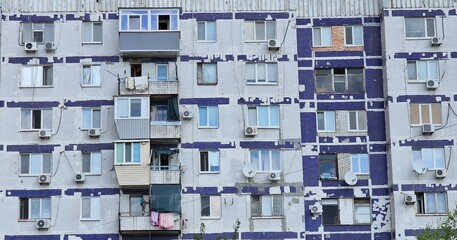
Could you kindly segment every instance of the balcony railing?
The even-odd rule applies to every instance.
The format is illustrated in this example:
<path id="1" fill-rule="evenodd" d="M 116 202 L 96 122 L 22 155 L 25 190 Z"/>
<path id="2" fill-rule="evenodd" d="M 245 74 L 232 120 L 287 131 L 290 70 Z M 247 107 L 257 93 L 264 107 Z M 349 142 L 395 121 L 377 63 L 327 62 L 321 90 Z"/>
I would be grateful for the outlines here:
<path id="1" fill-rule="evenodd" d="M 157 80 L 151 77 L 145 76 L 135 77 L 126 78 L 120 85 L 120 95 L 146 95 L 144 94 L 153 95 L 174 95 L 178 94 L 178 82 L 175 78 L 171 78 L 159 80 Z"/>
<path id="2" fill-rule="evenodd" d="M 120 229 L 121 233 L 138 233 L 146 231 L 181 231 L 181 218 L 179 214 L 173 212 L 173 218 L 172 222 L 173 222 L 172 226 L 162 227 L 159 223 L 156 227 L 151 221 L 150 216 L 129 216 L 128 213 L 126 214 L 121 213 L 120 220 Z"/>
<path id="3" fill-rule="evenodd" d="M 180 170 L 179 166 L 152 166 L 151 169 L 151 184 L 180 184 Z"/>
<path id="4" fill-rule="evenodd" d="M 176 139 L 181 137 L 181 122 L 179 121 L 172 122 L 164 121 L 151 121 L 150 126 L 150 138 L 153 139 Z"/>

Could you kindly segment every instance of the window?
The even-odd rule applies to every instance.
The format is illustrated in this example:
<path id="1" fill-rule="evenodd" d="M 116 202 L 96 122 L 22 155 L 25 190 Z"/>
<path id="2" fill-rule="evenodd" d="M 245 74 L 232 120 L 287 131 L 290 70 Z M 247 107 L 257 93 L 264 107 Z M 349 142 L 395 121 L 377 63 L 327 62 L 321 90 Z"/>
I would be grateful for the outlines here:
<path id="1" fill-rule="evenodd" d="M 149 99 L 147 98 L 116 98 L 115 101 L 115 115 L 117 119 L 128 118 L 148 118 L 149 112 L 149 105 L 148 107 Z"/>
<path id="2" fill-rule="evenodd" d="M 447 200 L 446 193 L 442 192 L 438 192 L 434 193 L 416 193 L 417 199 L 417 213 L 420 214 L 446 214 L 448 211 Z"/>
<path id="3" fill-rule="evenodd" d="M 50 153 L 32 153 L 28 154 L 21 154 L 21 162 L 20 169 L 21 175 L 31 175 L 50 174 L 51 172 L 52 154 Z"/>
<path id="4" fill-rule="evenodd" d="M 143 196 L 137 195 L 130 195 L 130 199 L 129 197 L 130 203 L 129 201 L 130 207 L 130 216 L 134 217 L 138 216 L 142 216 L 147 204 L 144 199 Z"/>
<path id="5" fill-rule="evenodd" d="M 322 199 L 321 202 L 323 210 L 322 215 L 322 224 L 325 225 L 334 225 L 339 224 L 339 212 L 338 199 Z"/>
<path id="6" fill-rule="evenodd" d="M 121 9 L 119 13 L 120 17 L 120 31 L 155 31 L 178 30 L 179 28 L 179 10 L 175 9 Z"/>
<path id="7" fill-rule="evenodd" d="M 354 199 L 354 224 L 370 224 L 372 219 L 371 214 L 371 204 L 369 199 Z"/>
<path id="8" fill-rule="evenodd" d="M 83 22 L 83 43 L 102 43 L 102 32 L 103 34 L 102 27 L 102 23 L 100 22 Z"/>
<path id="9" fill-rule="evenodd" d="M 98 197 L 82 197 L 81 200 L 81 220 L 100 220 L 100 198 Z"/>
<path id="10" fill-rule="evenodd" d="M 320 92 L 331 93 L 333 92 L 338 93 L 359 93 L 364 92 L 364 78 L 363 69 L 359 68 L 337 68 L 333 69 L 315 69 L 316 88 L 316 92 Z"/>
<path id="11" fill-rule="evenodd" d="M 101 152 L 92 152 L 88 153 L 82 153 L 82 172 L 88 174 L 101 174 L 101 162 L 102 164 Z"/>
<path id="12" fill-rule="evenodd" d="M 367 122 L 366 111 L 350 111 L 348 112 L 349 116 L 349 131 L 366 131 L 367 129 Z"/>
<path id="13" fill-rule="evenodd" d="M 319 157 L 319 168 L 320 178 L 323 179 L 336 179 L 338 178 L 337 171 L 337 156 L 336 154 L 326 155 L 320 154 Z"/>
<path id="14" fill-rule="evenodd" d="M 51 66 L 33 66 L 26 65 L 22 66 L 22 78 L 21 87 L 43 87 L 52 86 L 53 84 L 53 67 Z"/>
<path id="15" fill-rule="evenodd" d="M 317 130 L 321 132 L 334 132 L 335 130 L 335 112 L 331 111 L 326 111 L 322 112 L 317 112 L 317 125 L 318 129 Z"/>
<path id="16" fill-rule="evenodd" d="M 50 219 L 51 217 L 51 198 L 20 198 L 20 219 Z"/>
<path id="17" fill-rule="evenodd" d="M 220 218 L 221 216 L 221 197 L 219 196 L 201 196 L 201 217 L 204 218 Z"/>
<path id="18" fill-rule="evenodd" d="M 332 45 L 332 32 L 331 27 L 317 27 L 313 28 L 313 46 L 316 47 L 331 47 Z"/>
<path id="19" fill-rule="evenodd" d="M 218 173 L 220 169 L 220 162 L 220 156 L 219 151 L 203 151 L 201 152 L 200 153 L 200 172 L 205 173 Z"/>
<path id="20" fill-rule="evenodd" d="M 156 67 L 156 77 L 157 81 L 167 81 L 169 80 L 168 71 L 168 65 L 166 64 L 157 64 Z"/>
<path id="21" fill-rule="evenodd" d="M 355 155 L 351 155 L 351 171 L 356 174 L 368 174 L 370 173 L 369 166 L 369 155 L 367 154 L 353 154 Z"/>
<path id="22" fill-rule="evenodd" d="M 258 196 L 255 195 L 251 196 L 251 217 L 263 217 L 282 216 L 283 214 L 283 199 L 282 195 L 266 195 Z"/>
<path id="23" fill-rule="evenodd" d="M 441 125 L 441 107 L 440 103 L 433 103 L 431 104 L 410 104 L 410 121 L 411 125 L 419 125 L 428 124 Z"/>
<path id="24" fill-rule="evenodd" d="M 277 64 L 275 63 L 246 63 L 246 82 L 249 83 L 272 83 L 276 84 L 277 82 L 278 71 Z"/>
<path id="25" fill-rule="evenodd" d="M 256 126 L 262 128 L 278 128 L 279 126 L 279 107 L 277 106 L 258 106 L 254 107 L 248 107 L 248 120 L 249 126 Z"/>
<path id="26" fill-rule="evenodd" d="M 216 22 L 214 21 L 201 21 L 197 22 L 197 41 L 215 42 L 217 38 L 216 26 Z"/>
<path id="27" fill-rule="evenodd" d="M 408 80 L 413 81 L 417 81 L 438 80 L 439 78 L 439 74 L 438 61 L 407 61 L 408 79 Z"/>
<path id="28" fill-rule="evenodd" d="M 281 166 L 280 151 L 278 150 L 251 150 L 250 153 L 250 162 L 257 166 L 257 170 L 260 172 L 264 172 L 281 171 Z"/>
<path id="29" fill-rule="evenodd" d="M 435 19 L 431 18 L 405 18 L 405 26 L 406 38 L 424 38 L 435 37 Z"/>
<path id="30" fill-rule="evenodd" d="M 140 64 L 130 64 L 130 68 L 131 72 L 130 73 L 131 77 L 141 77 L 142 75 L 142 65 Z"/>
<path id="31" fill-rule="evenodd" d="M 116 164 L 131 163 L 140 163 L 140 143 L 138 142 L 127 142 L 125 143 L 115 143 Z"/>
<path id="32" fill-rule="evenodd" d="M 363 27 L 361 26 L 346 26 L 345 29 L 345 45 L 350 46 L 362 46 L 363 44 Z"/>
<path id="33" fill-rule="evenodd" d="M 157 105 L 155 110 L 155 114 L 154 121 L 167 121 L 168 112 L 168 108 L 167 105 Z"/>
<path id="34" fill-rule="evenodd" d="M 197 66 L 197 83 L 200 84 L 204 85 L 205 84 L 209 85 L 213 85 L 217 84 L 217 64 L 215 63 L 198 63 Z"/>
<path id="35" fill-rule="evenodd" d="M 101 82 L 101 65 L 83 65 L 83 69 L 82 84 L 84 86 L 100 86 Z"/>
<path id="36" fill-rule="evenodd" d="M 202 106 L 200 107 L 199 108 L 199 127 L 204 128 L 217 128 L 218 126 L 218 106 Z"/>
<path id="37" fill-rule="evenodd" d="M 54 23 L 22 23 L 22 43 L 29 42 L 45 43 L 46 42 L 54 42 Z"/>
<path id="38" fill-rule="evenodd" d="M 245 24 L 245 35 L 246 41 L 265 41 L 269 39 L 275 39 L 276 35 L 276 22 L 274 21 L 246 21 Z"/>
<path id="39" fill-rule="evenodd" d="M 413 156 L 413 162 L 418 161 L 422 161 L 426 163 L 426 165 L 427 169 L 431 170 L 440 169 L 444 169 L 445 167 L 445 163 L 444 148 L 424 148 L 420 149 L 414 149 L 412 150 Z"/>
<path id="40" fill-rule="evenodd" d="M 52 109 L 21 109 L 21 129 L 24 130 L 33 130 L 48 129 L 52 129 Z"/>
<path id="41" fill-rule="evenodd" d="M 100 109 L 84 108 L 82 110 L 82 124 L 81 129 L 85 130 L 93 128 L 101 128 L 101 111 Z"/>

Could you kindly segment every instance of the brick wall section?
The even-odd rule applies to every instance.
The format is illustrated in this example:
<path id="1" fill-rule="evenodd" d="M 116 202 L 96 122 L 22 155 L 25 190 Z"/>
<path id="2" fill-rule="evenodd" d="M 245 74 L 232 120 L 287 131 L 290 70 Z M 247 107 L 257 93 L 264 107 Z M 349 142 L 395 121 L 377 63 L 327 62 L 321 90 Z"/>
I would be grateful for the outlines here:
<path id="1" fill-rule="evenodd" d="M 339 51 L 362 51 L 364 50 L 363 46 L 351 47 L 345 46 L 344 35 L 344 26 L 332 26 L 332 47 L 313 47 L 313 51 L 318 52 Z"/>

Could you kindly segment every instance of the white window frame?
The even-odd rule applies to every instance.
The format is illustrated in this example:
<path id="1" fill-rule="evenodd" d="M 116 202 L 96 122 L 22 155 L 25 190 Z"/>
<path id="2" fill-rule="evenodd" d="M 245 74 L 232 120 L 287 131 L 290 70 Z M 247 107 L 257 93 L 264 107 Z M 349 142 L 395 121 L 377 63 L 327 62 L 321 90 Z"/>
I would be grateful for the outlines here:
<path id="1" fill-rule="evenodd" d="M 82 163 L 82 167 L 81 172 L 85 173 L 87 175 L 101 175 L 102 169 L 102 155 L 101 151 L 97 151 L 93 152 L 83 152 L 81 157 Z M 84 165 L 85 166 L 86 165 L 85 162 L 85 157 L 83 156 L 88 156 L 89 166 L 89 171 L 85 171 Z M 95 169 L 99 169 L 99 171 L 95 171 Z"/>
<path id="2" fill-rule="evenodd" d="M 256 153 L 258 157 L 257 170 L 259 173 L 263 173 L 278 172 L 282 171 L 282 162 L 281 151 L 279 150 L 269 150 L 262 149 L 258 150 L 251 150 L 249 151 L 250 163 L 256 164 L 251 156 Z M 274 168 L 274 163 L 273 165 L 275 155 L 279 158 L 277 160 L 279 164 L 278 168 Z M 262 170 L 263 162 L 266 162 L 264 161 L 268 161 L 268 169 Z M 262 152 L 268 152 L 268 159 L 263 159 L 262 154 Z M 274 153 L 275 153 L 277 154 L 273 154 Z"/>
<path id="3" fill-rule="evenodd" d="M 165 81 L 170 81 L 169 65 L 167 64 L 156 64 L 155 68 L 156 72 L 155 76 L 156 76 L 155 80 L 160 82 Z M 165 79 L 161 79 L 163 78 L 161 76 L 159 80 L 159 67 L 166 67 L 167 73 L 167 75 Z"/>
<path id="4" fill-rule="evenodd" d="M 218 83 L 218 64 L 216 63 L 197 63 L 197 84 L 200 85 L 217 85 Z M 215 82 L 209 82 L 205 75 L 206 70 L 209 66 L 213 66 L 214 67 L 210 68 L 215 70 L 216 71 L 211 73 L 216 77 Z"/>
<path id="5" fill-rule="evenodd" d="M 409 106 L 410 122 L 410 126 L 422 126 L 425 124 L 432 124 L 436 126 L 441 126 L 441 122 L 439 123 L 434 123 L 435 118 L 437 118 L 441 121 L 442 121 L 442 117 L 441 116 L 442 112 L 441 105 L 440 103 L 426 103 L 422 104 L 416 103 L 410 103 Z M 411 109 L 412 105 L 418 105 L 418 114 L 419 122 L 418 124 L 414 123 L 413 125 L 412 121 L 412 118 L 411 113 L 412 115 Z M 430 121 L 430 123 L 424 123 L 424 120 L 422 116 L 422 110 L 421 110 L 423 106 L 428 106 L 429 111 L 428 112 L 430 113 L 428 113 L 431 118 Z M 438 106 L 437 108 L 439 109 L 440 113 L 439 112 L 440 116 L 438 117 L 434 117 L 433 110 L 433 106 Z"/>
<path id="6" fill-rule="evenodd" d="M 101 204 L 100 197 L 81 197 L 80 206 L 81 211 L 80 212 L 80 220 L 83 221 L 99 221 L 101 218 Z M 89 205 L 88 205 L 90 213 L 89 212 L 90 216 L 88 217 L 84 217 L 83 214 L 84 209 L 83 208 L 83 201 L 86 201 L 84 200 L 89 200 Z M 98 208 L 98 212 L 97 210 Z"/>
<path id="7" fill-rule="evenodd" d="M 446 192 L 423 192 L 419 193 L 416 193 L 416 195 L 420 195 L 418 197 L 417 209 L 418 207 L 418 215 L 445 215 L 449 212 L 448 200 Z M 444 202 L 440 203 L 444 205 L 444 209 L 445 208 L 443 212 L 438 212 L 437 207 L 438 209 L 439 200 L 438 196 L 440 195 L 442 198 L 444 195 Z M 429 205 L 431 204 L 427 199 L 429 198 L 426 196 L 431 196 L 433 199 L 435 206 L 434 205 L 435 211 L 428 212 Z"/>
<path id="8" fill-rule="evenodd" d="M 406 75 L 408 83 L 409 82 L 418 82 L 423 83 L 427 81 L 428 80 L 439 80 L 440 71 L 439 66 L 439 62 L 436 60 L 408 60 L 407 63 L 407 71 Z M 420 69 L 419 65 L 420 63 L 424 63 L 426 64 L 427 78 L 425 79 L 419 79 L 419 73 L 418 69 Z M 410 79 L 409 73 L 411 69 L 410 68 L 410 67 L 413 63 L 414 65 L 416 75 L 415 79 Z M 430 68 L 431 70 L 431 64 L 435 64 L 436 66 L 436 76 L 432 76 L 431 73 Z"/>
<path id="9" fill-rule="evenodd" d="M 333 44 L 332 39 L 332 30 L 331 26 L 323 26 L 319 27 L 313 27 L 313 47 L 332 47 Z M 317 43 L 316 41 L 317 31 L 319 28 L 320 43 Z M 324 41 L 323 40 L 324 38 L 328 38 L 328 40 Z M 330 35 L 329 36 L 325 35 L 327 34 L 330 33 Z M 322 30 L 325 29 L 325 31 Z"/>
<path id="10" fill-rule="evenodd" d="M 219 106 L 200 106 L 198 107 L 199 115 L 198 128 L 218 128 L 219 126 Z M 216 125 L 214 126 L 210 125 L 210 109 L 216 109 Z M 207 125 L 201 125 L 201 121 L 200 118 L 202 114 L 200 112 L 202 108 L 206 108 L 206 121 Z"/>
<path id="11" fill-rule="evenodd" d="M 345 26 L 344 29 L 344 42 L 345 46 L 353 47 L 354 46 L 364 46 L 363 30 L 363 26 L 361 25 L 356 25 L 354 26 Z M 358 42 L 355 40 L 356 34 L 356 28 L 360 28 L 360 34 L 361 32 L 360 40 L 361 44 L 357 44 L 354 42 Z M 352 43 L 348 43 L 347 33 L 347 29 L 349 29 L 350 27 L 352 38 Z"/>
<path id="12" fill-rule="evenodd" d="M 49 87 L 53 87 L 54 82 L 54 78 L 53 74 L 54 70 L 52 65 L 22 65 L 21 78 L 21 88 L 40 87 L 45 88 Z M 27 75 L 25 71 L 27 70 L 25 69 L 30 69 L 30 84 L 25 82 L 25 78 Z M 51 73 L 51 82 L 50 84 L 46 82 L 47 74 L 49 74 L 46 69 L 50 69 Z"/>
<path id="13" fill-rule="evenodd" d="M 427 166 L 427 170 L 431 170 L 444 169 L 446 168 L 446 160 L 444 148 L 423 148 L 419 149 L 412 149 L 413 158 L 413 162 L 416 161 L 421 161 L 425 162 Z M 432 159 L 424 159 L 424 151 L 431 151 Z M 420 159 L 416 159 L 417 155 L 415 154 L 419 154 L 420 152 Z M 442 159 L 439 159 L 440 153 L 439 155 L 438 151 L 441 152 Z M 437 163 L 437 162 L 441 161 L 441 164 Z M 433 163 L 432 166 L 428 163 Z M 443 165 L 440 168 L 439 165 Z"/>
<path id="14" fill-rule="evenodd" d="M 317 132 L 335 132 L 336 130 L 336 112 L 334 111 L 318 111 L 316 114 L 316 120 Z M 319 124 L 318 117 L 319 114 L 324 114 L 324 129 L 320 130 L 319 128 Z M 330 116 L 326 116 L 331 114 L 332 114 L 333 114 L 333 123 L 334 129 L 329 129 L 328 117 L 332 117 Z"/>
<path id="15" fill-rule="evenodd" d="M 94 128 L 102 129 L 102 112 L 100 108 L 82 108 L 81 115 L 81 130 L 88 130 Z M 94 111 L 98 111 L 100 115 L 100 117 L 98 125 L 100 127 L 93 127 L 97 124 L 93 124 L 95 123 L 94 115 Z M 85 127 L 84 125 L 85 113 L 86 115 L 88 111 L 89 113 L 90 123 L 90 127 Z"/>
<path id="16" fill-rule="evenodd" d="M 221 196 L 217 195 L 202 195 L 201 198 L 201 207 L 203 202 L 202 199 L 205 198 L 209 198 L 209 205 L 210 211 L 209 216 L 201 216 L 202 219 L 220 219 L 222 216 L 222 207 Z M 219 206 L 213 206 L 214 201 L 219 203 Z M 203 209 L 201 208 L 200 212 L 201 213 Z M 220 215 L 217 215 L 217 213 L 220 213 Z M 219 208 L 218 209 L 218 210 L 215 209 Z M 216 212 L 216 213 L 213 212 L 217 211 Z"/>
<path id="17" fill-rule="evenodd" d="M 362 110 L 359 110 L 355 111 L 348 111 L 348 130 L 351 132 L 363 132 L 367 131 L 367 112 Z M 355 129 L 351 129 L 351 122 L 352 118 L 351 117 L 351 113 L 355 113 L 355 123 L 356 127 Z M 361 117 L 364 119 L 364 122 L 359 121 L 361 120 Z M 359 116 L 362 114 L 363 116 Z"/>
<path id="18" fill-rule="evenodd" d="M 356 225 L 363 225 L 367 224 L 367 225 L 371 224 L 372 220 L 372 208 L 370 199 L 354 199 L 353 205 L 354 211 L 354 222 L 352 222 Z M 359 213 L 358 211 L 359 207 L 360 209 L 367 208 L 369 209 L 369 212 L 364 214 Z M 368 216 L 370 221 L 366 222 L 359 220 L 359 216 L 363 216 L 367 217 Z M 367 201 L 369 202 L 364 202 Z"/>
<path id="19" fill-rule="evenodd" d="M 270 106 L 248 106 L 248 122 L 250 126 L 253 119 L 249 119 L 249 112 L 255 109 L 256 113 L 255 125 L 250 127 L 265 128 L 265 129 L 269 128 L 272 129 L 276 129 L 280 127 L 280 111 L 279 106 L 274 106 L 268 105 Z M 267 120 L 268 124 L 265 126 L 261 126 L 260 123 L 260 118 L 259 109 L 261 109 L 262 108 L 266 108 L 267 110 Z M 273 109 L 275 109 L 277 113 L 277 118 L 276 120 L 278 124 L 274 126 L 273 113 Z"/>
<path id="20" fill-rule="evenodd" d="M 52 122 L 53 114 L 52 109 L 40 109 L 28 108 L 24 108 L 22 109 L 21 110 L 21 127 L 20 131 L 37 131 L 45 129 L 46 130 L 52 130 Z M 40 117 L 41 115 L 40 124 L 40 128 L 34 128 L 33 125 L 34 125 L 33 118 L 33 112 L 36 111 L 41 111 Z M 30 126 L 27 127 L 29 128 L 22 128 L 23 124 L 23 121 L 27 121 L 25 120 L 30 121 Z M 26 111 L 30 111 L 29 115 L 31 119 L 24 119 L 23 112 L 25 112 Z M 50 128 L 45 128 L 44 126 L 49 124 L 45 124 L 44 125 L 44 121 L 48 118 L 52 121 L 49 123 Z M 45 114 L 50 114 L 46 119 Z"/>
<path id="21" fill-rule="evenodd" d="M 51 219 L 52 213 L 52 201 L 51 197 L 43 197 L 39 198 L 25 198 L 28 199 L 28 219 L 32 220 L 37 219 Z M 38 217 L 32 217 L 32 201 L 39 201 L 39 210 Z M 44 201 L 48 201 L 49 207 L 49 212 L 48 217 L 44 212 L 43 206 L 45 205 L 43 203 Z"/>
<path id="22" fill-rule="evenodd" d="M 429 39 L 435 37 L 436 37 L 437 28 L 436 23 L 436 19 L 432 17 L 417 17 L 413 18 L 404 18 L 404 29 L 405 33 L 404 35 L 406 40 L 411 39 Z M 424 22 L 424 28 L 423 30 L 424 34 L 423 38 L 422 36 L 418 37 L 408 37 L 407 34 L 407 25 L 406 23 L 407 19 L 422 19 Z M 433 23 L 434 31 L 432 35 L 429 34 L 427 30 L 427 21 L 429 20 L 433 20 Z"/>
<path id="23" fill-rule="evenodd" d="M 81 86 L 84 87 L 100 87 L 102 83 L 102 65 L 100 64 L 82 64 L 81 67 Z M 85 68 L 90 68 L 90 74 L 88 79 L 89 81 L 89 83 L 85 83 L 84 74 L 85 74 L 84 71 Z M 95 76 L 97 73 L 97 67 L 98 69 L 98 83 L 97 81 L 97 77 Z"/>
<path id="24" fill-rule="evenodd" d="M 53 158 L 52 153 L 21 153 L 20 156 L 19 166 L 20 170 L 19 169 L 20 176 L 38 176 L 42 174 L 49 174 L 53 171 L 52 166 Z M 33 156 L 38 157 L 39 157 L 40 164 L 40 172 L 36 173 L 32 173 L 31 171 L 32 163 Z M 22 164 L 23 159 L 24 155 L 28 157 L 28 171 L 27 173 L 23 173 Z M 48 156 L 49 158 L 49 171 L 44 170 L 44 155 Z"/>
<path id="25" fill-rule="evenodd" d="M 115 98 L 115 119 L 149 119 L 150 112 L 149 105 L 149 98 L 145 97 L 117 97 L 119 98 Z M 140 116 L 132 116 L 131 108 L 132 104 L 132 100 L 140 100 Z M 124 101 L 125 99 L 127 102 L 127 108 L 125 111 L 127 112 L 127 116 L 120 116 L 119 108 L 121 107 L 120 102 L 120 101 Z"/>
<path id="26" fill-rule="evenodd" d="M 270 195 L 251 195 L 251 218 L 282 218 L 284 215 L 284 200 L 282 195 L 277 194 L 274 194 Z M 258 198 L 258 202 L 260 205 L 260 215 L 253 215 L 253 204 L 254 198 Z M 279 210 L 277 207 L 275 210 L 275 201 L 279 201 Z M 267 213 L 265 213 L 267 209 L 271 209 L 271 214 Z"/>
<path id="27" fill-rule="evenodd" d="M 245 68 L 246 84 L 260 84 L 277 85 L 278 83 L 278 64 L 276 63 L 269 63 L 271 62 L 265 63 L 266 62 L 260 63 L 249 63 L 249 62 L 245 64 Z M 262 64 L 264 67 L 264 71 L 265 81 L 260 81 L 259 76 L 260 71 L 259 69 Z M 254 81 L 250 81 L 250 79 L 248 79 L 249 73 L 250 68 L 253 67 L 254 73 L 255 78 Z M 274 77 L 270 73 L 270 68 L 273 68 L 274 73 Z"/>
<path id="28" fill-rule="evenodd" d="M 114 164 L 117 165 L 139 165 L 141 164 L 142 152 L 141 148 L 142 142 L 137 142 L 129 141 L 127 142 L 115 142 L 115 153 Z M 125 146 L 126 144 L 130 144 L 131 146 L 131 157 L 130 155 L 131 162 L 126 162 L 125 154 L 126 154 L 125 150 Z M 122 158 L 122 162 L 118 161 L 118 150 L 119 146 L 122 146 L 122 154 L 123 154 Z M 134 147 L 135 145 L 138 146 L 139 153 L 138 161 L 135 161 L 135 154 Z"/>
<path id="29" fill-rule="evenodd" d="M 269 36 L 270 34 L 275 35 L 271 38 L 274 39 L 275 39 L 277 35 L 276 32 L 276 27 L 277 29 L 276 22 L 277 21 L 245 21 L 244 27 L 245 37 L 245 42 L 266 42 L 270 39 Z M 263 23 L 264 31 L 264 39 L 256 39 L 256 23 Z M 248 39 L 247 32 L 247 28 L 249 27 L 253 27 L 253 38 L 255 39 Z M 267 24 L 270 24 L 274 24 L 274 33 L 269 33 L 268 30 Z"/>
<path id="30" fill-rule="evenodd" d="M 362 153 L 358 154 L 351 154 L 351 171 L 356 174 L 359 175 L 369 175 L 370 173 L 370 158 L 369 154 L 365 153 Z M 365 159 L 366 159 L 368 166 L 367 172 L 363 171 L 362 170 L 362 165 L 363 167 L 362 161 Z M 354 161 L 355 161 L 357 166 L 354 165 Z M 357 167 L 358 171 L 356 171 L 355 167 Z M 361 158 L 365 156 L 366 156 L 366 158 Z"/>
<path id="31" fill-rule="evenodd" d="M 196 37 L 196 41 L 199 42 L 217 42 L 217 22 L 215 21 L 197 21 Z M 214 32 L 215 39 L 213 40 L 208 40 L 209 36 L 208 33 L 208 25 L 209 23 L 213 23 L 214 24 L 214 28 L 215 34 Z M 205 35 L 203 40 L 199 39 L 199 25 L 200 27 L 202 23 L 203 23 Z"/>
<path id="32" fill-rule="evenodd" d="M 55 27 L 53 22 L 51 23 L 36 23 L 22 22 L 21 27 L 21 43 L 23 44 L 26 42 L 36 42 L 39 44 L 44 44 L 47 42 L 55 42 L 54 31 Z M 42 32 L 42 42 L 38 42 L 34 37 L 34 32 Z M 28 34 L 24 33 L 30 30 L 30 37 L 29 39 L 25 39 Z"/>
<path id="33" fill-rule="evenodd" d="M 207 151 L 200 151 L 200 169 L 199 168 L 200 173 L 209 174 L 213 174 L 220 173 L 220 157 L 220 152 L 216 150 L 209 150 Z M 217 160 L 217 166 L 219 169 L 214 171 L 211 170 L 211 166 L 215 166 L 210 164 L 213 162 L 211 161 L 212 157 L 216 158 Z M 203 168 L 202 164 L 202 160 L 203 160 L 201 157 L 205 152 L 206 154 L 206 165 L 208 168 L 208 170 L 206 171 L 201 169 Z"/>
<path id="34" fill-rule="evenodd" d="M 136 32 L 169 31 L 179 31 L 179 14 L 180 14 L 178 9 L 119 9 L 119 32 Z M 159 30 L 159 16 L 169 16 L 170 25 L 170 29 L 165 30 Z M 140 23 L 140 29 L 129 29 L 129 22 L 131 16 L 138 16 Z M 145 29 L 143 29 L 142 21 L 143 17 L 147 17 Z M 123 23 L 126 21 L 125 26 L 127 27 L 123 30 Z M 152 23 L 154 18 L 156 23 L 154 26 Z"/>
<path id="35" fill-rule="evenodd" d="M 82 30 L 83 34 L 82 43 L 85 44 L 102 44 L 103 42 L 103 26 L 102 22 L 99 22 L 95 21 L 93 22 L 82 22 Z M 97 30 L 98 29 L 94 29 L 94 25 L 100 25 L 101 31 L 100 35 L 101 39 L 99 41 L 95 40 L 94 39 L 95 33 Z M 86 39 L 85 33 L 86 33 L 85 29 L 86 27 L 90 27 L 91 36 L 87 36 L 92 40 L 90 41 L 85 41 Z"/>

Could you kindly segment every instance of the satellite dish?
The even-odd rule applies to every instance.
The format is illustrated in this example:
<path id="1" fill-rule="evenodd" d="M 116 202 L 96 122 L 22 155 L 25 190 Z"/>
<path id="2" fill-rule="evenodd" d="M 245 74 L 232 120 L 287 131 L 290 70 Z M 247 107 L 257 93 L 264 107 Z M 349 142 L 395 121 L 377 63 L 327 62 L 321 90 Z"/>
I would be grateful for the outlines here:
<path id="1" fill-rule="evenodd" d="M 344 175 L 344 179 L 347 184 L 352 186 L 356 184 L 358 179 L 357 178 L 356 174 L 352 172 L 348 172 Z"/>
<path id="2" fill-rule="evenodd" d="M 251 163 L 248 163 L 243 166 L 243 173 L 246 177 L 250 178 L 254 177 L 257 173 L 257 166 L 255 164 Z"/>
<path id="3" fill-rule="evenodd" d="M 427 171 L 427 167 L 425 161 L 424 161 L 417 160 L 413 162 L 413 171 L 417 173 L 417 174 L 421 174 Z"/>

